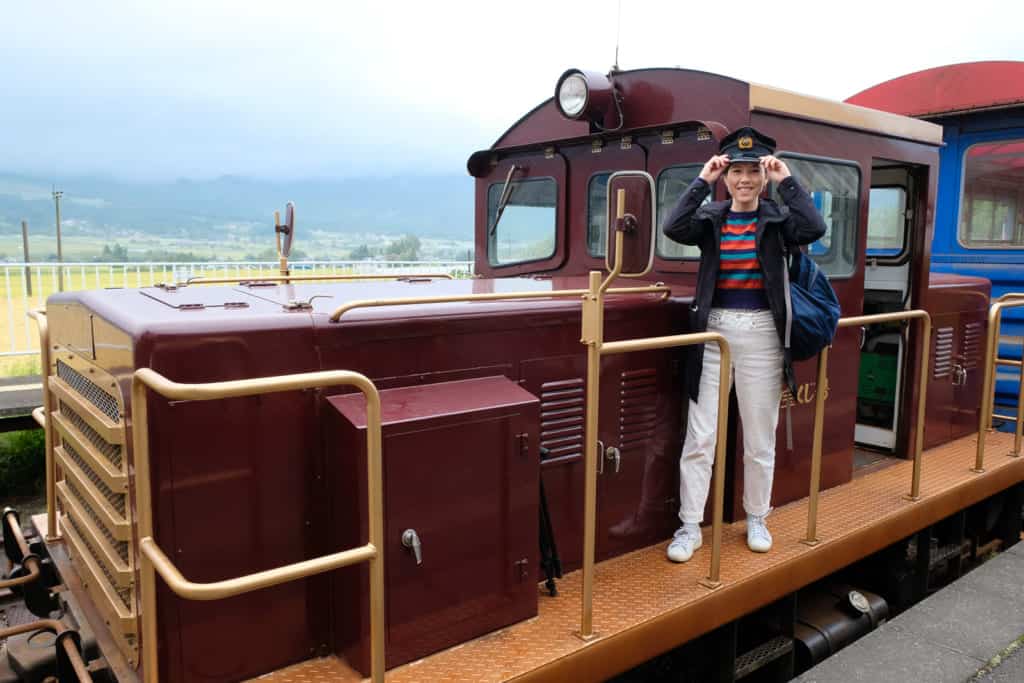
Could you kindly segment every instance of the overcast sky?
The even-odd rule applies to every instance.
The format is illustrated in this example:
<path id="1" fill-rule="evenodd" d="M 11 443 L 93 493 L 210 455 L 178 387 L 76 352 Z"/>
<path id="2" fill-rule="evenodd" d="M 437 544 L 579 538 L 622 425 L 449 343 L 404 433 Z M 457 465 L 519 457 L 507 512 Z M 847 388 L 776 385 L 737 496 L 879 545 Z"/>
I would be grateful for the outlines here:
<path id="1" fill-rule="evenodd" d="M 607 71 L 614 59 L 618 0 L 562 1 L 384 2 L 215 0 L 0 0 L 0 171 L 59 176 L 98 172 L 125 179 L 206 178 L 228 174 L 296 178 L 427 172 L 462 173 L 470 152 L 490 145 L 515 119 L 552 94 L 556 77 L 569 66 Z M 622 0 L 619 67 L 683 66 L 836 99 L 904 73 L 948 63 L 998 59 L 1024 60 L 1024 1 L 1004 0 L 906 2 L 882 1 L 669 2 Z"/>

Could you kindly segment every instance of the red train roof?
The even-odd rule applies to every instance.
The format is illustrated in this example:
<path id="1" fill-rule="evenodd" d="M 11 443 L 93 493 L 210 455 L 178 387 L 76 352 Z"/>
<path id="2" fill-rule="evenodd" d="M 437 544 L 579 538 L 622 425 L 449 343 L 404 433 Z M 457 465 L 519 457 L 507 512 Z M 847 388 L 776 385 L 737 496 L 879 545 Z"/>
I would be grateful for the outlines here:
<path id="1" fill-rule="evenodd" d="M 1024 61 L 986 61 L 948 65 L 911 73 L 882 83 L 862 91 L 844 101 L 849 103 L 900 114 L 919 117 L 1024 104 Z"/>

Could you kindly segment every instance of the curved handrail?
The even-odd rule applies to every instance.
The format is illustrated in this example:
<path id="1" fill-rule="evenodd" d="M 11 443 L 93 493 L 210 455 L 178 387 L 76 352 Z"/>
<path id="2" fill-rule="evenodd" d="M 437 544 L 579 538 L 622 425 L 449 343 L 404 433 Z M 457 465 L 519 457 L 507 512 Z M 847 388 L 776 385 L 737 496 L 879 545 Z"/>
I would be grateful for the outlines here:
<path id="1" fill-rule="evenodd" d="M 999 340 L 1003 309 L 1024 306 L 1024 293 L 1006 293 L 997 299 L 989 308 L 988 321 L 988 330 L 984 363 L 984 375 L 981 398 L 981 409 L 979 413 L 978 438 L 975 464 L 973 471 L 977 473 L 984 473 L 984 447 L 987 430 L 991 428 L 992 416 L 994 408 L 994 368 L 998 361 Z M 1024 429 L 1024 398 L 1018 397 L 1014 449 L 1009 455 L 1019 456 L 1021 452 L 1022 429 Z M 1024 366 L 1021 366 L 1020 394 L 1024 389 Z"/>
<path id="2" fill-rule="evenodd" d="M 599 351 L 602 356 L 620 353 L 688 346 L 705 343 L 716 343 L 720 349 L 719 368 L 718 406 L 713 480 L 714 484 L 712 522 L 712 553 L 708 577 L 700 583 L 712 589 L 720 585 L 721 545 L 723 528 L 726 431 L 730 390 L 731 354 L 729 345 L 724 336 L 716 332 L 701 332 L 603 343 Z"/>
<path id="3" fill-rule="evenodd" d="M 288 283 L 298 281 L 359 280 L 377 280 L 411 278 L 455 279 L 450 273 L 406 273 L 402 274 L 343 274 L 258 276 L 244 277 L 205 278 L 201 276 L 192 277 L 177 286 L 186 286 L 194 284 L 225 284 L 259 282 L 281 282 Z"/>
<path id="4" fill-rule="evenodd" d="M 47 517 L 46 540 L 55 540 L 60 538 L 56 517 L 56 479 L 54 450 L 55 442 L 52 423 L 47 417 L 53 413 L 53 400 L 48 381 L 50 373 L 50 347 L 48 321 L 45 309 L 34 309 L 27 312 L 28 317 L 36 321 L 39 329 L 41 372 L 43 380 L 42 390 L 44 419 L 42 426 L 44 430 L 45 486 Z M 38 418 L 33 410 L 33 417 Z"/>
<path id="5" fill-rule="evenodd" d="M 365 561 L 370 563 L 370 629 L 371 679 L 374 683 L 383 683 L 385 669 L 382 469 L 381 462 L 381 407 L 379 393 L 370 378 L 356 372 L 336 370 L 197 384 L 175 383 L 147 367 L 134 372 L 132 384 L 132 426 L 137 498 L 137 522 L 140 556 L 143 668 L 146 683 L 157 681 L 158 666 L 155 576 L 156 572 L 178 596 L 193 600 L 213 600 L 241 594 Z M 248 575 L 206 584 L 189 582 L 161 550 L 153 537 L 150 466 L 148 444 L 147 390 L 151 390 L 167 399 L 201 401 L 343 385 L 354 386 L 366 396 L 368 477 L 369 542 L 363 546 Z"/>
<path id="6" fill-rule="evenodd" d="M 912 501 L 920 500 L 921 459 L 923 448 L 925 413 L 929 367 L 931 328 L 931 317 L 924 309 L 840 318 L 836 329 L 872 324 L 917 319 L 922 321 L 921 333 L 918 341 L 920 362 L 912 478 L 910 493 L 905 498 Z M 826 346 L 818 355 L 817 364 L 811 468 L 808 501 L 807 537 L 801 541 L 808 545 L 816 545 L 819 541 L 816 534 L 820 486 L 824 409 L 827 380 L 827 370 L 830 346 Z"/>
<path id="7" fill-rule="evenodd" d="M 530 291 L 503 293 L 488 293 L 415 297 L 387 299 L 372 299 L 352 301 L 341 305 L 333 311 L 330 317 L 331 322 L 337 322 L 347 312 L 357 308 L 446 303 L 544 298 L 561 298 L 582 297 L 589 294 L 589 289 L 569 289 L 571 290 Z M 629 287 L 610 289 L 604 293 L 609 294 L 661 293 L 664 300 L 671 295 L 671 288 L 661 283 L 649 286 Z"/>

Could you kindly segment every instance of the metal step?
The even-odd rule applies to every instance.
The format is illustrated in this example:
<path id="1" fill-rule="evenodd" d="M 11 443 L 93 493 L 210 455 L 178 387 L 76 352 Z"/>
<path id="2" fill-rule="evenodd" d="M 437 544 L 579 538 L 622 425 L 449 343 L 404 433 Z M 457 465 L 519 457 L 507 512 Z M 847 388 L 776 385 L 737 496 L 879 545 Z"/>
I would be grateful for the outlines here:
<path id="1" fill-rule="evenodd" d="M 778 636 L 738 656 L 735 663 L 735 679 L 740 679 L 760 669 L 770 663 L 793 652 L 794 647 L 792 638 L 785 636 Z"/>

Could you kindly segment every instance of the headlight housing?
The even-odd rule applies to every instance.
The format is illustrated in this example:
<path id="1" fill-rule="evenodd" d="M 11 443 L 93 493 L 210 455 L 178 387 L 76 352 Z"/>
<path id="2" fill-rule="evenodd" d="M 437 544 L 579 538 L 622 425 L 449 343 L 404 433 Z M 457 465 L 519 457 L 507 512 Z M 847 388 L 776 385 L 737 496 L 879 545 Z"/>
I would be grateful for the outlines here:
<path id="1" fill-rule="evenodd" d="M 561 75 L 557 82 L 555 92 L 555 101 L 560 113 L 567 118 L 575 120 L 582 119 L 600 123 L 604 121 L 613 102 L 614 94 L 612 82 L 605 75 L 595 72 L 576 69 L 569 69 Z"/>

